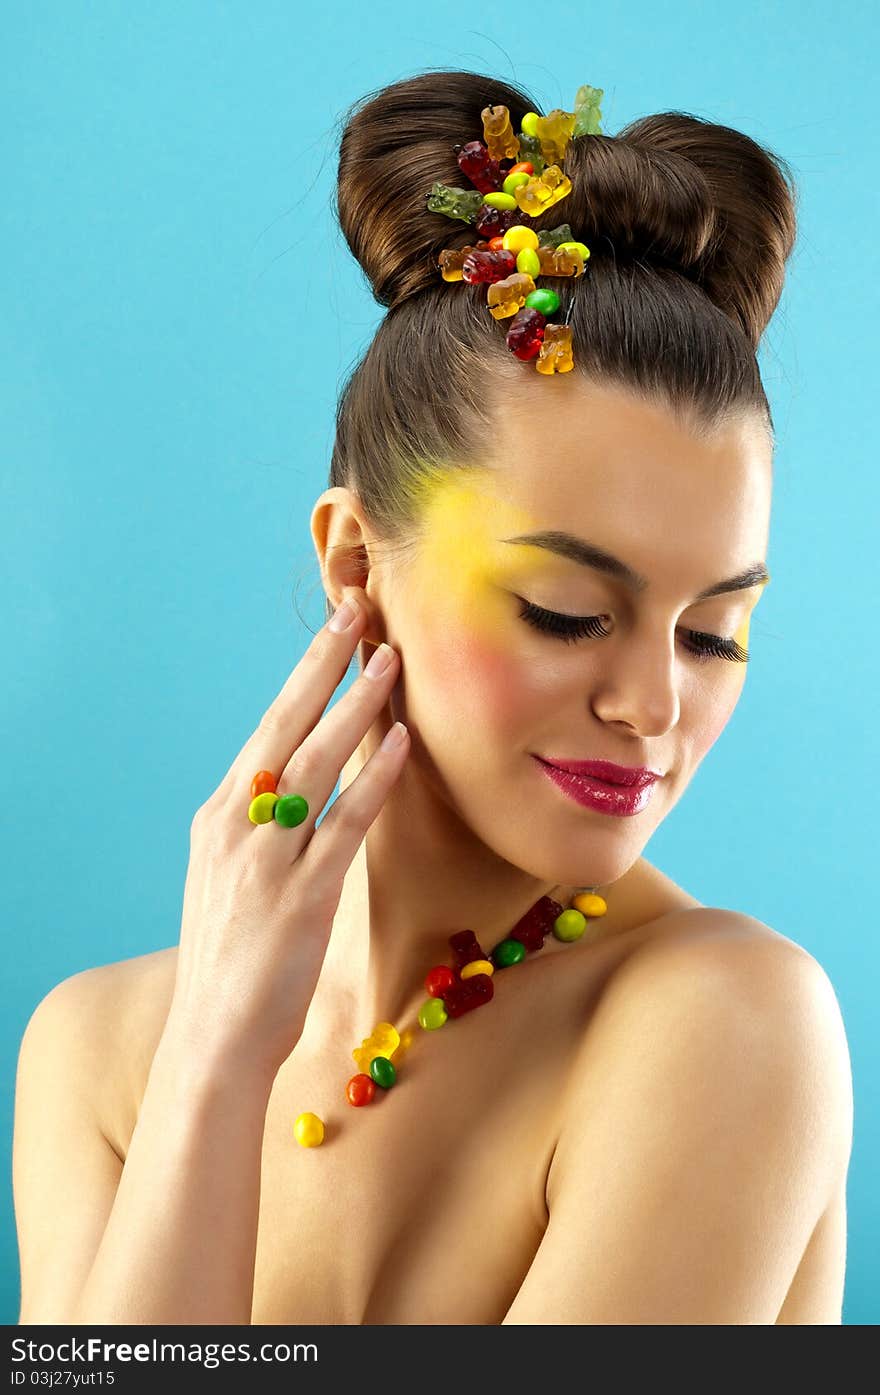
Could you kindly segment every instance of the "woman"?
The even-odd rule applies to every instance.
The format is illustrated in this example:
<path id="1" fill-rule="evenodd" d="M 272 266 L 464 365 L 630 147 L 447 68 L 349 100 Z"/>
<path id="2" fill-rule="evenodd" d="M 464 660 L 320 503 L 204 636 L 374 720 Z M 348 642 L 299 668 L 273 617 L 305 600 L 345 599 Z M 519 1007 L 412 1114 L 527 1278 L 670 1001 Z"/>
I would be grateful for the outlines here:
<path id="1" fill-rule="evenodd" d="M 535 105 L 519 90 L 469 72 L 438 72 L 394 84 L 351 110 L 341 143 L 338 209 L 344 234 L 388 314 L 341 396 L 330 486 L 315 503 L 310 526 L 332 620 L 316 637 L 194 824 L 179 945 L 76 975 L 57 986 L 35 1010 L 21 1044 L 14 1170 L 25 1323 L 840 1323 L 852 1102 L 847 1046 L 835 994 L 821 966 L 801 947 L 743 911 L 705 906 L 642 856 L 732 715 L 745 682 L 750 618 L 765 585 L 774 434 L 754 351 L 778 300 L 795 230 L 792 190 L 777 159 L 741 133 L 674 112 L 639 120 L 618 135 L 575 134 L 564 153 L 571 193 L 532 220 L 538 232 L 566 222 L 591 251 L 586 273 L 559 279 L 559 320 L 571 326 L 575 371 L 539 373 L 512 353 L 478 283 L 445 284 L 439 254 L 473 244 L 473 228 L 424 207 L 435 181 L 462 186 L 454 147 L 478 137 L 481 111 L 507 106 L 516 131 Z M 535 905 L 552 914 L 530 951 L 505 965 L 497 945 L 516 939 Z M 363 675 L 325 712 L 354 654 L 391 665 Z M 574 762 L 599 762 L 600 780 L 562 771 Z M 385 1022 L 398 1029 L 399 1047 L 370 1037 Z M 314 827 L 341 774 L 340 798 Z"/>

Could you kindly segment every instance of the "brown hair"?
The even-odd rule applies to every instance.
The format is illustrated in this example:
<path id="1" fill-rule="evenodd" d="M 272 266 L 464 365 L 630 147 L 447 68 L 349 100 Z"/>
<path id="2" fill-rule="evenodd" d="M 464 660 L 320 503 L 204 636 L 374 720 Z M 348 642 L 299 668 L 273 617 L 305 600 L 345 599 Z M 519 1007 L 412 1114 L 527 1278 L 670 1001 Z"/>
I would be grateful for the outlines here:
<path id="1" fill-rule="evenodd" d="M 788 164 L 743 133 L 682 112 L 666 112 L 635 120 L 615 135 L 584 135 L 570 140 L 563 164 L 573 186 L 565 200 L 528 222 L 537 231 L 566 222 L 592 252 L 583 277 L 552 282 L 562 301 L 556 316 L 572 326 L 575 373 L 663 401 L 701 432 L 710 432 L 732 414 L 757 408 L 773 438 L 773 422 L 756 361 L 757 345 L 782 293 L 785 263 L 794 245 L 796 188 Z M 417 535 L 419 486 L 430 472 L 466 467 L 477 460 L 502 394 L 514 393 L 535 365 L 515 359 L 506 346 L 504 327 L 487 312 L 485 286 L 443 282 L 436 263 L 441 250 L 475 243 L 474 226 L 426 210 L 426 195 L 435 181 L 469 189 L 452 147 L 482 137 L 481 110 L 488 105 L 507 105 L 516 132 L 525 112 L 542 110 L 527 92 L 476 72 L 427 71 L 359 98 L 343 116 L 336 206 L 340 226 L 378 301 L 389 309 L 367 350 L 350 372 L 339 398 L 329 484 L 353 488 L 381 538 L 404 541 Z"/>

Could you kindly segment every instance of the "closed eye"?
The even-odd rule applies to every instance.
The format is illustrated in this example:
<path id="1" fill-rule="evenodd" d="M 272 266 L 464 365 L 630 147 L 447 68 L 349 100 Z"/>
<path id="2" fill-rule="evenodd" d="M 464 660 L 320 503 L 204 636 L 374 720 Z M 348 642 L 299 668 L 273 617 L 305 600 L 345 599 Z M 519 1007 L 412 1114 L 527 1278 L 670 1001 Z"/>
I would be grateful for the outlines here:
<path id="1" fill-rule="evenodd" d="M 570 643 L 586 637 L 598 638 L 606 636 L 611 632 L 602 624 L 604 616 L 572 616 L 548 610 L 517 596 L 521 604 L 520 617 L 534 628 Z M 685 647 L 701 662 L 717 657 L 737 662 L 747 662 L 750 654 L 733 639 L 693 630 L 685 630 Z"/>

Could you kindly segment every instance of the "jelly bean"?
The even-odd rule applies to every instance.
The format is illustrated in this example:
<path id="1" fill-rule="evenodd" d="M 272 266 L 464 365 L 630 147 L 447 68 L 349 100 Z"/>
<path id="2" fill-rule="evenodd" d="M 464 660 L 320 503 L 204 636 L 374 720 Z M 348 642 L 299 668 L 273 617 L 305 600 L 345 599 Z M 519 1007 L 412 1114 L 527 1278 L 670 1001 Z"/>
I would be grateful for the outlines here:
<path id="1" fill-rule="evenodd" d="M 464 965 L 460 971 L 460 979 L 464 980 L 478 973 L 484 973 L 491 976 L 494 972 L 494 965 L 490 960 L 484 959 L 472 961 Z"/>
<path id="2" fill-rule="evenodd" d="M 597 894 L 584 892 L 577 895 L 572 899 L 572 906 L 586 916 L 590 917 L 603 916 L 607 911 L 607 905 L 603 898 Z"/>
<path id="3" fill-rule="evenodd" d="M 434 967 L 427 975 L 424 984 L 427 992 L 434 998 L 441 997 L 444 990 L 452 985 L 455 981 L 455 975 L 452 969 L 445 965 Z"/>
<path id="4" fill-rule="evenodd" d="M 539 114 L 533 111 L 529 111 L 523 117 L 521 123 L 521 128 L 522 132 L 529 136 L 533 137 L 537 135 L 537 124 L 540 119 Z"/>
<path id="5" fill-rule="evenodd" d="M 384 1088 L 389 1088 L 396 1082 L 396 1071 L 390 1060 L 383 1056 L 377 1056 L 370 1062 L 370 1075 L 375 1082 Z"/>
<path id="6" fill-rule="evenodd" d="M 503 234 L 502 243 L 503 247 L 515 254 L 526 248 L 536 249 L 539 244 L 538 236 L 532 228 L 522 224 L 515 224 Z"/>
<path id="7" fill-rule="evenodd" d="M 363 1106 L 371 1102 L 375 1095 L 376 1087 L 374 1080 L 368 1074 L 358 1073 L 349 1080 L 346 1093 L 350 1104 L 358 1107 Z"/>
<path id="8" fill-rule="evenodd" d="M 530 161 L 522 161 L 513 165 L 508 171 L 508 176 L 521 173 L 525 173 L 529 175 L 533 174 L 534 170 Z"/>
<path id="9" fill-rule="evenodd" d="M 526 953 L 525 947 L 521 941 L 506 939 L 498 944 L 492 952 L 492 958 L 497 967 L 502 968 L 511 966 L 522 961 Z"/>
<path id="10" fill-rule="evenodd" d="M 312 1112 L 306 1112 L 300 1114 L 294 1122 L 294 1135 L 298 1143 L 304 1147 L 313 1147 L 318 1146 L 322 1143 L 324 1136 L 324 1126 L 322 1120 Z"/>
<path id="11" fill-rule="evenodd" d="M 553 927 L 553 933 L 558 940 L 566 942 L 574 942 L 583 935 L 586 925 L 586 919 L 580 911 L 570 908 L 563 912 L 555 921 Z"/>
<path id="12" fill-rule="evenodd" d="M 274 808 L 274 819 L 279 825 L 289 828 L 297 826 L 303 822 L 309 813 L 309 805 L 305 798 L 297 794 L 292 794 L 279 797 Z"/>
<path id="13" fill-rule="evenodd" d="M 501 210 L 513 210 L 517 208 L 517 201 L 512 193 L 500 192 L 485 194 L 483 202 L 487 205 L 493 208 Z"/>
<path id="14" fill-rule="evenodd" d="M 248 809 L 248 816 L 251 822 L 258 825 L 270 823 L 273 819 L 275 805 L 278 801 L 278 796 L 273 792 L 265 792 L 252 800 Z"/>
<path id="15" fill-rule="evenodd" d="M 276 779 L 272 772 L 265 770 L 261 770 L 254 778 L 252 782 L 250 791 L 252 799 L 264 793 L 276 793 L 277 785 Z"/>
<path id="16" fill-rule="evenodd" d="M 571 239 L 559 242 L 556 251 L 576 251 L 580 256 L 582 260 L 586 261 L 590 256 L 590 250 L 583 242 Z"/>
<path id="17" fill-rule="evenodd" d="M 516 173 L 509 173 L 504 179 L 502 185 L 502 191 L 512 196 L 515 188 L 528 182 L 530 175 L 524 171 L 520 171 Z"/>
<path id="18" fill-rule="evenodd" d="M 421 1027 L 426 1030 L 435 1030 L 446 1023 L 448 1015 L 442 999 L 435 997 L 430 997 L 420 1008 L 418 1018 Z"/>
<path id="19" fill-rule="evenodd" d="M 503 250 L 503 236 L 497 236 L 489 240 L 488 247 L 489 250 Z"/>
<path id="20" fill-rule="evenodd" d="M 525 247 L 516 255 L 516 271 L 535 277 L 541 274 L 541 265 L 539 257 L 536 251 L 529 247 Z"/>
<path id="21" fill-rule="evenodd" d="M 560 303 L 559 295 L 550 288 L 540 287 L 526 297 L 525 305 L 538 310 L 543 314 L 548 317 L 558 310 Z"/>

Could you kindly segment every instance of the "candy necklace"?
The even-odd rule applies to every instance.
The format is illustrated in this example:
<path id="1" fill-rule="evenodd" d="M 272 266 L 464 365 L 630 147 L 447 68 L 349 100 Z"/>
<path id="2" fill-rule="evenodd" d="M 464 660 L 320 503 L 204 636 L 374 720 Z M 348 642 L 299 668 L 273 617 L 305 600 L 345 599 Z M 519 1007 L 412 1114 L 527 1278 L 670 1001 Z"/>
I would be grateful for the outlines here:
<path id="1" fill-rule="evenodd" d="M 567 909 L 547 895 L 540 897 L 487 956 L 473 931 L 462 930 L 449 936 L 453 965 L 434 965 L 423 981 L 428 996 L 418 1011 L 418 1023 L 424 1031 L 436 1031 L 448 1022 L 490 1002 L 494 995 L 494 972 L 516 966 L 529 953 L 540 951 L 549 932 L 562 942 L 572 943 L 582 938 L 589 920 L 603 916 L 608 908 L 594 886 L 575 893 Z M 349 1079 L 346 1089 L 348 1103 L 359 1108 L 374 1102 L 378 1088 L 384 1092 L 395 1086 L 398 1071 L 392 1059 L 402 1046 L 407 1051 L 412 1034 L 404 1042 L 393 1024 L 381 1021 L 351 1054 L 359 1071 Z M 261 770 L 252 781 L 248 818 L 257 825 L 274 821 L 284 827 L 293 827 L 303 822 L 310 810 L 306 799 L 298 794 L 278 796 L 274 774 Z M 319 1146 L 324 1140 L 324 1125 L 320 1117 L 307 1110 L 296 1118 L 293 1128 L 295 1140 L 303 1147 Z"/>

